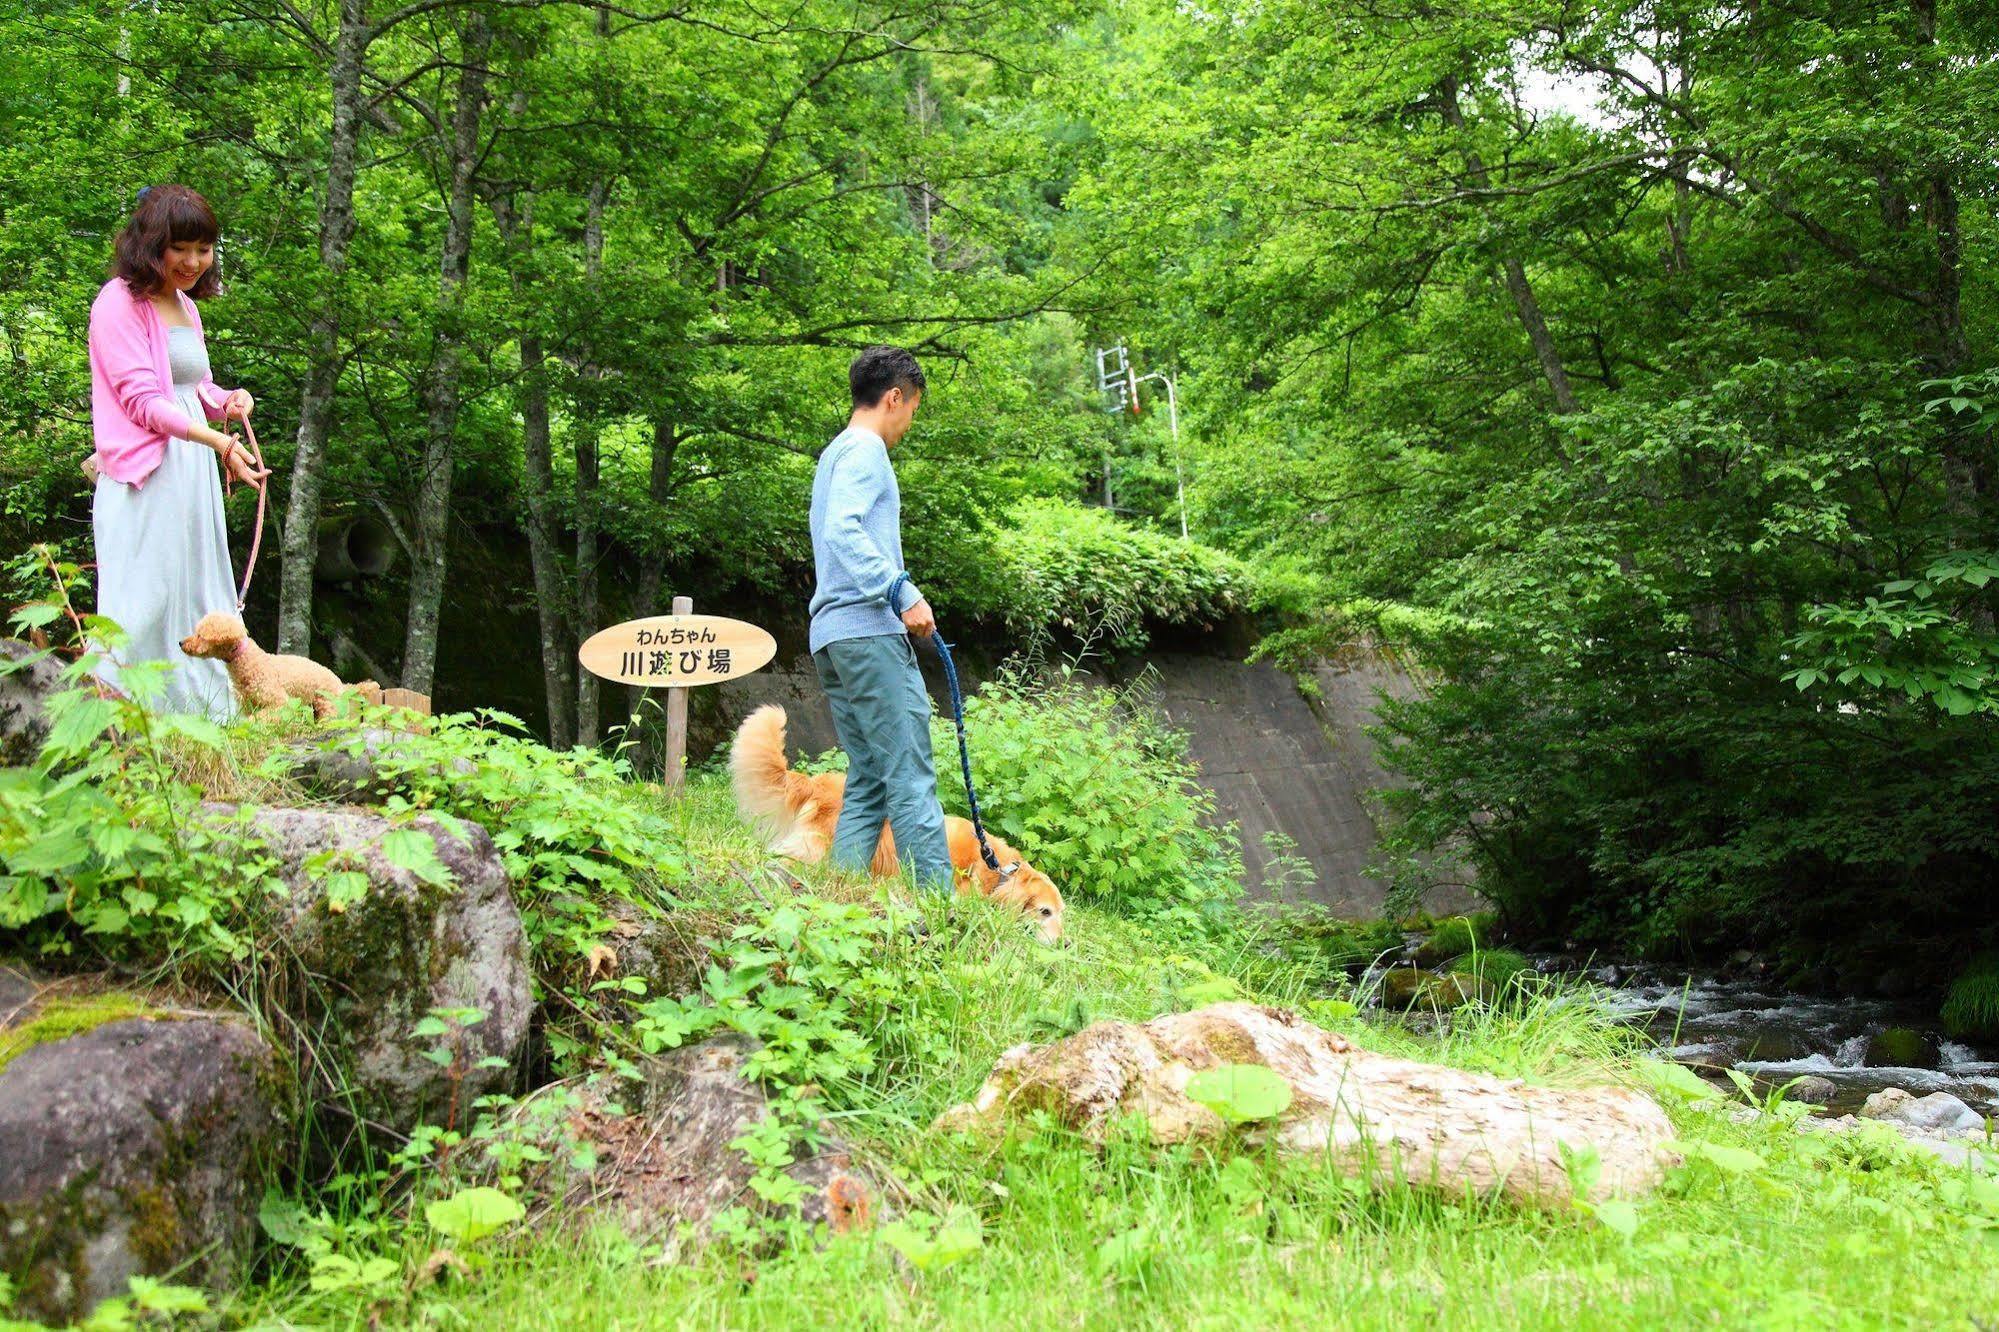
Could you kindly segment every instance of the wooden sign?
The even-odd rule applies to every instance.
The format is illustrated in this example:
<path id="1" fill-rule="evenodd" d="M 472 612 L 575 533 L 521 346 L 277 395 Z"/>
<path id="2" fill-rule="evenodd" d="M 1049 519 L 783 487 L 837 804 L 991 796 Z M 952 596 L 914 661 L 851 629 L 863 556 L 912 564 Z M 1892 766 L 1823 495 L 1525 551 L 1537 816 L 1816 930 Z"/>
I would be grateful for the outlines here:
<path id="1" fill-rule="evenodd" d="M 432 704 L 429 696 L 406 689 L 396 688 L 383 688 L 382 693 L 382 702 L 387 706 L 411 710 L 423 716 L 432 716 Z"/>
<path id="2" fill-rule="evenodd" d="M 578 651 L 581 665 L 597 677 L 625 684 L 649 687 L 678 688 L 717 684 L 749 674 L 767 665 L 776 654 L 776 641 L 768 631 L 743 621 L 708 615 L 675 614 L 628 621 L 602 630 L 588 638 Z"/>

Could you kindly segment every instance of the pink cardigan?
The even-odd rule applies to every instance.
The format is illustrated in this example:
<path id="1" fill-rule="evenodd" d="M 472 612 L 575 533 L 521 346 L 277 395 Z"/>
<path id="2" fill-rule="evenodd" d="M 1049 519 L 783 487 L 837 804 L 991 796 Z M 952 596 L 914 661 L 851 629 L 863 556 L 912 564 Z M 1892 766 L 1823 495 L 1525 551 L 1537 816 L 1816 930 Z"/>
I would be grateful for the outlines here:
<path id="1" fill-rule="evenodd" d="M 101 473 L 128 485 L 140 485 L 163 461 L 169 436 L 186 439 L 194 425 L 173 394 L 166 326 L 149 300 L 135 295 L 124 279 L 115 277 L 105 284 L 92 304 L 87 342 L 92 376 L 92 415 L 96 462 Z M 206 377 L 197 388 L 197 396 L 212 420 L 220 420 L 227 393 Z M 198 337 L 202 324 L 195 303 L 184 294 L 176 293 Z"/>

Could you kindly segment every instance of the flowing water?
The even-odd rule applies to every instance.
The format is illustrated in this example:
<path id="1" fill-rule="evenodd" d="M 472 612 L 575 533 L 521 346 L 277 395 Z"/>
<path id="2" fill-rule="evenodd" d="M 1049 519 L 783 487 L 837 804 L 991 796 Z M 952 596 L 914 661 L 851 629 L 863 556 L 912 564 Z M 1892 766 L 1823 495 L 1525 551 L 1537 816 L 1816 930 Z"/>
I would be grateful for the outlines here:
<path id="1" fill-rule="evenodd" d="M 1810 1073 L 1835 1083 L 1834 1113 L 1857 1109 L 1869 1093 L 1892 1085 L 1920 1095 L 1947 1090 L 1983 1113 L 1999 1115 L 1999 1052 L 1946 1039 L 1931 1013 L 1885 1000 L 1825 997 L 1786 992 L 1765 979 L 1726 979 L 1649 966 L 1604 966 L 1582 973 L 1599 986 L 1611 1011 L 1650 1031 L 1662 1048 L 1661 1053 L 1715 1077 L 1730 1066 L 1771 1087 Z"/>

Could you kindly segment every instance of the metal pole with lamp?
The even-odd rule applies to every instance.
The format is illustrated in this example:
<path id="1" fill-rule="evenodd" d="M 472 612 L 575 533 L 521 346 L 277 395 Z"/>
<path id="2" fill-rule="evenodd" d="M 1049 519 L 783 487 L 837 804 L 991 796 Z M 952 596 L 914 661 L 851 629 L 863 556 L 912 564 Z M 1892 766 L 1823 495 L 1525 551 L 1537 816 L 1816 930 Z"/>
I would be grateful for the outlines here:
<path id="1" fill-rule="evenodd" d="M 1141 414 L 1138 384 L 1154 379 L 1165 386 L 1169 405 L 1169 425 L 1173 446 L 1180 531 L 1183 540 L 1189 539 L 1177 409 L 1177 385 L 1174 377 L 1162 371 L 1141 375 L 1134 374 L 1124 344 L 1096 350 L 1099 391 L 1115 398 L 1109 410 L 1113 412 L 1129 409 L 1135 417 Z M 1107 451 L 1105 462 L 1105 506 L 1113 509 L 1110 474 L 1110 459 Z"/>

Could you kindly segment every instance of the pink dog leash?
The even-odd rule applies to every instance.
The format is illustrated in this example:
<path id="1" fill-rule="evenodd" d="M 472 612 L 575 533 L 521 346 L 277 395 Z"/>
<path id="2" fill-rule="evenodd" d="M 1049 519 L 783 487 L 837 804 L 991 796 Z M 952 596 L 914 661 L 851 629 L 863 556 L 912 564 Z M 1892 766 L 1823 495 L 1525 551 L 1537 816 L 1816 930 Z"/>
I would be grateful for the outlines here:
<path id="1" fill-rule="evenodd" d="M 260 548 L 267 503 L 267 477 L 255 483 L 258 496 L 256 519 L 252 544 L 238 593 L 236 608 L 240 616 L 244 606 Z M 249 451 L 258 470 L 264 471 L 264 461 L 253 430 L 247 418 L 232 418 L 224 422 L 226 434 L 236 423 L 241 425 Z M 233 488 L 226 464 L 223 473 L 226 495 Z"/>

